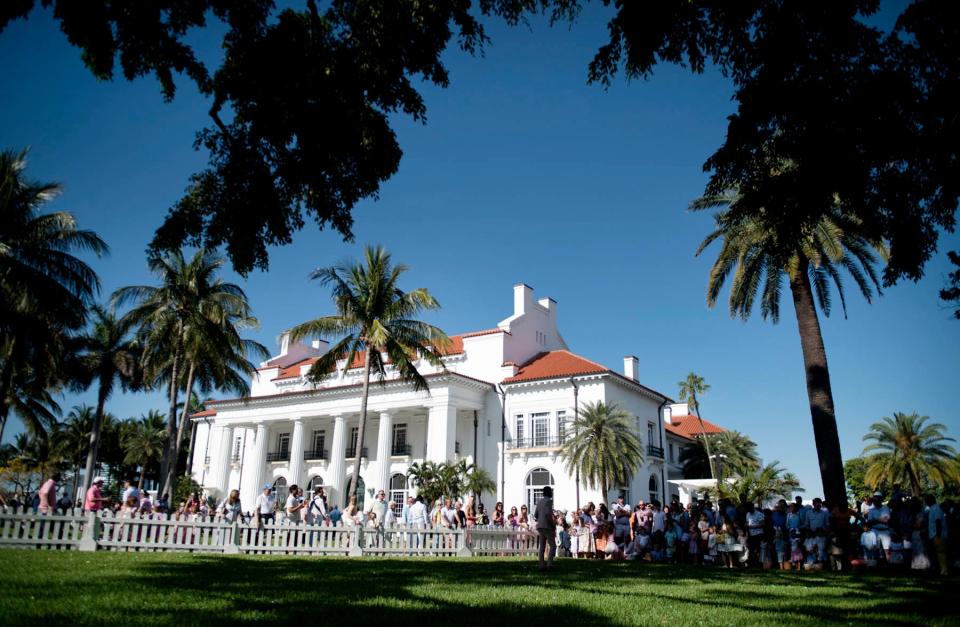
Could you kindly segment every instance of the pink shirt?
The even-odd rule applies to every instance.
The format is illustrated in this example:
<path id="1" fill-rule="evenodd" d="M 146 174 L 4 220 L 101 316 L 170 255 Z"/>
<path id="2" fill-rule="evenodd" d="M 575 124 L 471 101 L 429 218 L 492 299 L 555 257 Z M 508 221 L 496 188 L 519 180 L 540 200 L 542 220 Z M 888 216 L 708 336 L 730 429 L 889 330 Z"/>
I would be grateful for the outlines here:
<path id="1" fill-rule="evenodd" d="M 99 511 L 102 507 L 100 499 L 101 497 L 101 493 L 97 485 L 93 485 L 87 490 L 84 506 L 84 511 Z"/>
<path id="2" fill-rule="evenodd" d="M 51 513 L 55 510 L 56 492 L 56 482 L 51 478 L 46 481 L 40 489 L 39 494 L 39 511 L 43 513 Z"/>

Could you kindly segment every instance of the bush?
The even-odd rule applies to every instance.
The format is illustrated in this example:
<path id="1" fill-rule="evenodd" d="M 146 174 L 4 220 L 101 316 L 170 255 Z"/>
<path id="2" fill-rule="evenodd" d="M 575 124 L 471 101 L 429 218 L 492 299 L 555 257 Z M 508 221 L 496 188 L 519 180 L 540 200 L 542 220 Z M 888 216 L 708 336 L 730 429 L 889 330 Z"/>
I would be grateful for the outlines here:
<path id="1" fill-rule="evenodd" d="M 176 511 L 180 504 L 186 501 L 193 492 L 202 492 L 202 487 L 191 477 L 180 477 L 177 481 L 174 497 L 170 503 L 171 511 Z"/>

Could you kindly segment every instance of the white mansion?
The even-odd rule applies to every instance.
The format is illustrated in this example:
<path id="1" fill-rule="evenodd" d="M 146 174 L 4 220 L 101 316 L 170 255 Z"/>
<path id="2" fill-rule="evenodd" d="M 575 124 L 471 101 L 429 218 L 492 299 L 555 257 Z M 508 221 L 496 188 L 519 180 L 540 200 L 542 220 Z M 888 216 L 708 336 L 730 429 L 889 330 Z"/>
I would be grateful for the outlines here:
<path id="1" fill-rule="evenodd" d="M 507 506 L 535 503 L 545 485 L 553 486 L 558 509 L 574 508 L 578 502 L 608 502 L 624 491 L 630 501 L 667 498 L 664 418 L 668 418 L 670 398 L 639 383 L 637 357 L 625 357 L 622 374 L 570 352 L 557 327 L 557 302 L 547 297 L 536 301 L 529 285 L 514 286 L 513 313 L 494 328 L 455 336 L 439 370 L 422 359 L 416 365 L 429 383 L 429 391 L 416 391 L 390 371 L 384 384 L 371 382 L 367 426 L 361 458 L 359 495 L 383 488 L 399 504 L 412 489 L 405 476 L 410 465 L 419 461 L 451 462 L 463 458 L 486 469 L 497 482 L 497 494 L 482 495 L 489 512 L 497 499 Z M 317 386 L 304 378 L 312 363 L 329 347 L 325 341 L 293 345 L 283 336 L 279 355 L 262 364 L 253 380 L 250 397 L 216 401 L 194 417 L 196 432 L 191 474 L 209 493 L 219 497 L 232 488 L 240 488 L 242 501 L 249 509 L 264 483 L 273 483 L 282 497 L 288 485 L 325 486 L 332 503 L 341 503 L 353 469 L 361 398 L 361 357 L 352 364 L 340 363 L 336 372 Z M 644 447 L 645 459 L 628 486 L 617 486 L 607 496 L 586 488 L 567 473 L 557 452 L 568 433 L 575 406 L 598 401 L 615 403 L 635 417 L 635 427 Z"/>

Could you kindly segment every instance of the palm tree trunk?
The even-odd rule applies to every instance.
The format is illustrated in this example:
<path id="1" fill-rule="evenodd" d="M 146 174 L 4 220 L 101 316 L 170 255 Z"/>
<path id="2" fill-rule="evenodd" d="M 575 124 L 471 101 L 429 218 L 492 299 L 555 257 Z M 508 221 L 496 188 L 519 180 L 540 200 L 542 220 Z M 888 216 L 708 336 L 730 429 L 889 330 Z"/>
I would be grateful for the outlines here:
<path id="1" fill-rule="evenodd" d="M 808 273 L 808 261 L 800 254 L 800 262 L 795 275 L 790 280 L 801 343 L 809 401 L 822 484 L 825 500 L 831 505 L 846 502 L 846 492 L 842 458 L 826 355 Z"/>
<path id="2" fill-rule="evenodd" d="M 161 494 L 167 494 L 172 500 L 176 481 L 176 463 L 177 445 L 176 441 L 177 427 L 177 402 L 179 389 L 178 372 L 184 349 L 184 334 L 181 327 L 178 331 L 178 336 L 173 361 L 171 365 L 170 395 L 170 405 L 166 432 L 168 440 L 161 471 L 163 481 Z"/>
<path id="3" fill-rule="evenodd" d="M 90 434 L 89 446 L 87 455 L 83 485 L 83 493 L 85 496 L 91 485 L 96 464 L 100 437 L 104 414 L 104 409 L 106 398 L 106 387 L 101 381 L 99 391 L 97 404 L 93 427 Z"/>
<path id="4" fill-rule="evenodd" d="M 9 406 L 7 402 L 12 385 L 13 371 L 12 360 L 6 359 L 4 365 L 3 369 L 0 373 L 0 443 L 2 443 L 4 431 L 9 413 Z"/>
<path id="5" fill-rule="evenodd" d="M 698 419 L 704 444 L 705 451 L 707 456 L 711 478 L 715 480 L 719 493 L 721 480 L 715 469 L 715 464 L 712 456 L 708 437 L 705 430 L 705 426 L 700 415 L 698 403 L 694 403 L 694 410 Z"/>
<path id="6" fill-rule="evenodd" d="M 907 470 L 911 487 L 912 496 L 918 498 L 921 496 L 921 489 L 919 480 L 917 474 L 912 466 L 908 463 Z"/>
<path id="7" fill-rule="evenodd" d="M 370 368 L 370 352 L 372 349 L 369 344 L 365 353 L 363 374 L 364 380 L 362 391 L 361 410 L 358 425 L 358 432 L 354 462 L 354 467 L 347 495 L 347 503 L 351 496 L 355 496 L 359 477 L 359 473 L 364 437 L 368 401 Z"/>
<path id="8" fill-rule="evenodd" d="M 183 410 L 180 417 L 176 441 L 176 452 L 174 466 L 178 462 L 180 454 L 180 447 L 183 440 L 185 426 L 187 422 L 188 414 L 190 406 L 190 402 L 192 395 L 192 388 L 194 381 L 195 369 L 196 365 L 194 360 L 191 360 L 188 372 L 187 383 L 184 406 Z M 187 468 L 187 475 L 189 475 L 189 468 Z"/>
<path id="9" fill-rule="evenodd" d="M 146 459 L 141 466 L 141 470 L 139 479 L 138 484 L 138 491 L 142 491 L 145 480 L 145 475 L 147 467 Z"/>

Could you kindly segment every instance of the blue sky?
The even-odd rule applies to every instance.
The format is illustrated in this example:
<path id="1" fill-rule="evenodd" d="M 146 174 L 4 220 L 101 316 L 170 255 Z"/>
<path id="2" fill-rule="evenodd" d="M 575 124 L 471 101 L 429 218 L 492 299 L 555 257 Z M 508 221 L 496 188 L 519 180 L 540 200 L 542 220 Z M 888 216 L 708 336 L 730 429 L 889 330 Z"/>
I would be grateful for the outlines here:
<path id="1" fill-rule="evenodd" d="M 605 37 L 605 11 L 589 10 L 574 27 L 509 28 L 493 20 L 488 27 L 493 41 L 482 58 L 452 50 L 446 55 L 453 84 L 444 90 L 422 85 L 429 112 L 426 126 L 397 116 L 395 126 L 404 154 L 399 173 L 383 187 L 379 201 L 363 202 L 355 211 L 355 244 L 308 226 L 289 247 L 272 250 L 270 270 L 241 279 L 263 328 L 253 336 L 273 349 L 280 330 L 331 310 L 327 293 L 306 279 L 312 269 L 356 256 L 363 244 L 382 243 L 411 268 L 405 287 L 429 287 L 444 307 L 429 319 L 451 333 L 488 328 L 512 312 L 511 286 L 522 281 L 558 301 L 560 328 L 572 350 L 620 371 L 624 354 L 639 356 L 641 382 L 672 396 L 687 373 L 695 370 L 713 387 L 701 402 L 704 417 L 753 437 L 764 460 L 778 459 L 799 476 L 811 497 L 821 493 L 797 331 L 788 299 L 780 325 L 763 322 L 758 315 L 745 324 L 728 318 L 725 303 L 708 311 L 703 294 L 712 257 L 694 258 L 693 251 L 712 226 L 711 217 L 684 211 L 707 181 L 701 165 L 724 138 L 727 117 L 734 109 L 731 85 L 716 72 L 698 76 L 665 64 L 648 81 L 619 81 L 608 90 L 586 84 L 586 64 Z M 73 211 L 83 227 L 94 229 L 110 243 L 112 255 L 92 263 L 102 278 L 104 295 L 123 285 L 150 282 L 143 253 L 152 233 L 206 157 L 192 150 L 193 133 L 206 123 L 207 103 L 184 81 L 174 103 L 164 103 L 154 79 L 97 83 L 45 11 L 0 33 L 0 147 L 31 147 L 29 175 L 62 183 L 66 192 L 49 208 Z M 917 411 L 947 425 L 952 436 L 960 435 L 960 421 L 951 398 L 960 368 L 960 326 L 936 299 L 947 270 L 943 250 L 960 248 L 960 237 L 946 236 L 923 281 L 891 287 L 872 306 L 850 293 L 848 320 L 838 310 L 823 325 L 845 458 L 859 454 L 869 424 L 895 411 Z M 159 395 L 115 395 L 108 409 L 122 418 L 164 406 Z M 216 37 L 196 37 L 206 54 L 217 54 Z M 64 407 L 95 400 L 90 393 L 63 399 Z M 4 437 L 9 440 L 22 427 L 14 421 Z"/>

